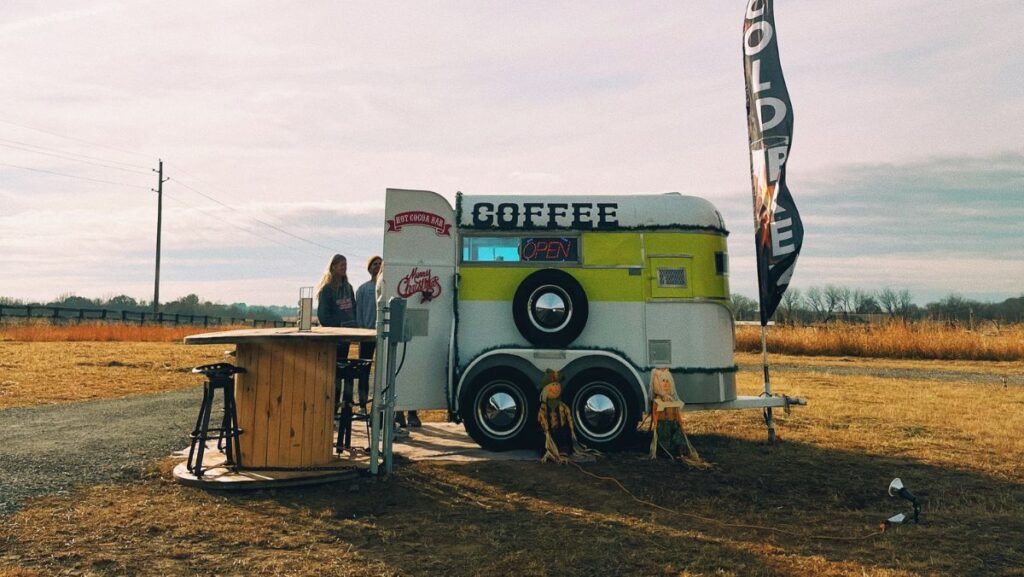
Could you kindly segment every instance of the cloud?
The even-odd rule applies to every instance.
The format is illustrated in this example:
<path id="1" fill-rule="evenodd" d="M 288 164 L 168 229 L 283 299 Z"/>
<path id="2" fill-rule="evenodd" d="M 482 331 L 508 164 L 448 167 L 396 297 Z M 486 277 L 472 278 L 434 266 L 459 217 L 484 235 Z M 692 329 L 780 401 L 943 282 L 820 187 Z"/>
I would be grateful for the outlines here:
<path id="1" fill-rule="evenodd" d="M 834 283 L 870 289 L 886 285 L 907 286 L 932 299 L 950 292 L 1004 298 L 1018 294 L 1024 282 L 1024 154 L 1008 153 L 988 156 L 938 157 L 906 163 L 844 165 L 790 179 L 790 186 L 804 222 L 805 231 L 804 244 L 793 282 L 794 286 Z M 734 264 L 737 258 L 754 261 L 747 234 L 731 237 Z"/>
<path id="2" fill-rule="evenodd" d="M 58 290 L 120 292 L 119 286 L 146 286 L 153 269 L 156 158 L 167 160 L 162 279 L 226 292 L 200 296 L 232 301 L 235 292 L 277 294 L 272 286 L 247 285 L 317 277 L 334 250 L 357 262 L 380 250 L 384 191 L 388 186 L 434 190 L 451 200 L 458 189 L 473 194 L 625 194 L 674 191 L 712 198 L 733 230 L 734 288 L 752 294 L 751 215 L 743 85 L 739 50 L 742 9 L 727 3 L 654 3 L 638 11 L 631 4 L 471 3 L 391 4 L 317 3 L 300 10 L 267 0 L 203 2 L 97 4 L 86 10 L 73 0 L 5 3 L 0 38 L 0 66 L 11 79 L 0 94 L 0 138 L 123 164 L 136 174 L 0 145 L 0 162 L 129 184 L 131 188 L 0 167 L 0 294 L 32 298 Z M 963 258 L 968 273 L 957 281 L 937 280 L 936 291 L 963 286 L 1013 255 L 1020 158 L 997 153 L 1019 149 L 1024 127 L 1017 26 L 1024 11 L 1019 0 L 1004 0 L 972 5 L 969 19 L 958 5 L 866 0 L 854 4 L 797 2 L 777 7 L 778 35 L 797 124 L 789 180 L 807 225 L 807 244 L 795 280 L 841 277 L 849 259 L 866 258 L 895 275 L 906 266 L 899 258 Z M 184 183 L 214 197 L 230 209 L 178 185 Z M 1019 279 L 1010 262 L 1004 272 Z"/>

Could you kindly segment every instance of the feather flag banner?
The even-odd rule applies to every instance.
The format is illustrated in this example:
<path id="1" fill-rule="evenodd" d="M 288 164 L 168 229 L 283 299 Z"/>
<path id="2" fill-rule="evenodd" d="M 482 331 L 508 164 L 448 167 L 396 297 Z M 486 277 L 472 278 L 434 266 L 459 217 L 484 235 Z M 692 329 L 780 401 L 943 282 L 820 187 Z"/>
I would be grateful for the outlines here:
<path id="1" fill-rule="evenodd" d="M 803 224 L 786 182 L 786 165 L 789 158 L 792 139 L 793 113 L 780 62 L 772 0 L 748 0 L 743 27 L 743 48 L 752 190 L 761 324 L 765 326 L 779 304 L 792 276 L 803 241 Z"/>

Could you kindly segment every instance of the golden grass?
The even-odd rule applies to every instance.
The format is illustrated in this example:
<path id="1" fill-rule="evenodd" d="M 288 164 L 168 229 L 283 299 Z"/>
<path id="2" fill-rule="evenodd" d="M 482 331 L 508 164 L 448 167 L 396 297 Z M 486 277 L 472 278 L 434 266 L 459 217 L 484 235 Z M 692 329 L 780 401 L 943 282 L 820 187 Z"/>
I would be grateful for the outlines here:
<path id="1" fill-rule="evenodd" d="M 0 324 L 0 341 L 54 342 L 98 341 L 143 342 L 179 342 L 186 336 L 209 332 L 245 328 L 237 326 L 226 326 L 212 327 L 190 326 L 137 325 L 118 323 L 102 323 L 98 322 L 62 325 L 43 322 L 8 324 Z"/>
<path id="2" fill-rule="evenodd" d="M 768 337 L 769 352 L 814 356 L 849 356 L 887 358 L 1012 361 L 1024 359 L 1024 324 L 999 327 L 990 324 L 973 331 L 936 322 L 894 323 L 878 325 L 861 325 L 837 324 L 803 327 L 769 326 Z M 761 351 L 760 326 L 738 326 L 737 335 L 737 351 L 756 352 Z"/>
<path id="3" fill-rule="evenodd" d="M 776 392 L 808 398 L 809 406 L 776 413 L 781 445 L 765 447 L 763 425 L 756 411 L 687 413 L 692 441 L 715 468 L 700 472 L 663 460 L 649 462 L 641 452 L 611 454 L 583 467 L 589 472 L 616 479 L 637 496 L 674 512 L 639 504 L 610 481 L 596 479 L 572 467 L 526 462 L 497 462 L 462 465 L 399 461 L 391 479 L 242 494 L 206 492 L 180 486 L 169 480 L 170 461 L 128 483 L 87 488 L 35 501 L 0 524 L 0 575 L 21 576 L 63 573 L 106 575 L 224 574 L 229 575 L 674 575 L 899 576 L 922 575 L 1023 575 L 1024 559 L 1024 389 L 970 378 L 991 371 L 1020 376 L 1024 362 L 828 359 L 774 355 L 773 384 Z M 878 522 L 908 506 L 884 493 L 889 482 L 896 475 L 925 500 L 924 524 L 878 533 Z M 757 394 L 761 388 L 759 371 L 738 373 L 740 394 Z M 103 350 L 123 346 L 97 343 L 80 361 L 103 362 Z M 741 354 L 740 364 L 757 363 L 758 355 Z M 151 350 L 156 363 L 167 351 L 158 347 Z M 892 369 L 899 369 L 899 377 L 883 377 Z"/>
<path id="4" fill-rule="evenodd" d="M 161 342 L 0 342 L 0 408 L 91 400 L 161 392 L 202 385 L 202 377 L 190 374 L 191 367 L 225 361 L 224 352 L 230 345 L 208 345 L 198 346 Z"/>

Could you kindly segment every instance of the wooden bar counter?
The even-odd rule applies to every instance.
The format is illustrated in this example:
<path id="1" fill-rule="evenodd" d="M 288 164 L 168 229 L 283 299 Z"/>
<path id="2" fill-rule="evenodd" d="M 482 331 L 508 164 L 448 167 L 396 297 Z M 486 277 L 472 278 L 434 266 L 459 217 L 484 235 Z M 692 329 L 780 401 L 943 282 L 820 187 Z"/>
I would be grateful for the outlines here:
<path id="1" fill-rule="evenodd" d="M 248 372 L 235 375 L 235 392 L 239 424 L 242 469 L 305 469 L 330 465 L 334 460 L 332 439 L 335 404 L 334 387 L 338 345 L 376 340 L 376 331 L 368 329 L 317 327 L 307 332 L 300 332 L 296 327 L 268 329 L 251 329 L 209 333 L 185 337 L 185 344 L 207 344 L 230 343 L 236 345 L 235 365 L 244 368 Z"/>

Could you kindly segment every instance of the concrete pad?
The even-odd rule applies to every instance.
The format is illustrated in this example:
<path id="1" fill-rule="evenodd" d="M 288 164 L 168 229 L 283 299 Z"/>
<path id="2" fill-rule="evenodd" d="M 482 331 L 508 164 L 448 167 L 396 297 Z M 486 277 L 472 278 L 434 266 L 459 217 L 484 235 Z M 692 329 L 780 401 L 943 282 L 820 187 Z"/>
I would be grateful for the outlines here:
<path id="1" fill-rule="evenodd" d="M 472 440 L 466 432 L 463 425 L 451 423 L 438 423 L 428 422 L 417 428 L 409 428 L 409 437 L 405 439 L 396 439 L 393 448 L 395 454 L 411 460 L 424 460 L 470 462 L 497 460 L 511 461 L 518 460 L 540 460 L 541 450 L 518 450 L 498 452 L 484 450 Z M 357 446 L 365 446 L 367 442 L 363 441 L 363 445 L 353 444 Z M 355 428 L 352 436 L 356 438 Z M 363 439 L 365 439 L 365 430 L 363 430 Z"/>

